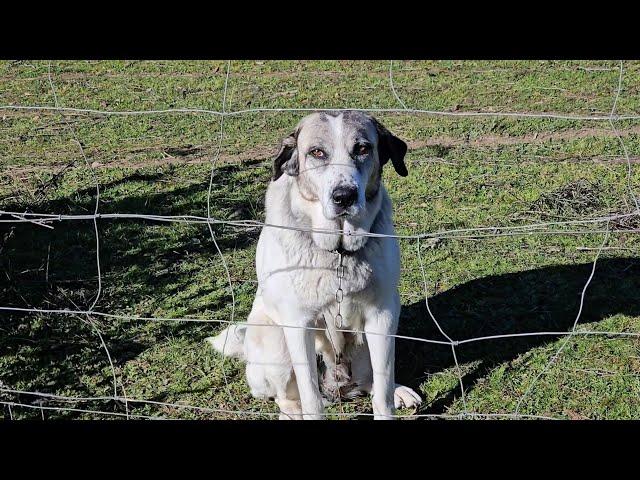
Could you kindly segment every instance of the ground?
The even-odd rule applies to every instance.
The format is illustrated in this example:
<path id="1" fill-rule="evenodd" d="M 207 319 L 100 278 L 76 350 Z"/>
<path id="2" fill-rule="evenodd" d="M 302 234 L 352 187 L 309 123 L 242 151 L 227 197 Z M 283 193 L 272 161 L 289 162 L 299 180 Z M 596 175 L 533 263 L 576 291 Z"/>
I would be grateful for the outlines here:
<path id="1" fill-rule="evenodd" d="M 210 112 L 121 115 L 35 109 L 0 108 L 0 207 L 3 211 L 72 214 L 93 214 L 99 185 L 98 212 L 206 216 L 210 181 L 212 218 L 264 220 L 264 194 L 280 139 L 291 131 L 304 112 L 259 109 L 316 108 L 416 109 L 450 112 L 526 112 L 608 117 L 614 106 L 618 116 L 640 113 L 640 62 L 624 62 L 620 96 L 618 61 L 329 62 L 239 61 L 226 62 L 0 61 L 0 105 L 58 106 L 103 111 L 136 111 L 192 108 L 241 113 L 224 117 L 220 144 L 221 117 Z M 273 418 L 275 404 L 250 397 L 241 363 L 217 356 L 203 340 L 220 330 L 219 321 L 245 319 L 257 285 L 253 263 L 259 229 L 211 226 L 231 276 L 234 303 L 222 260 L 205 224 L 99 218 L 100 283 L 96 265 L 96 239 L 93 220 L 53 222 L 49 228 L 31 223 L 0 223 L 0 307 L 88 310 L 95 301 L 95 312 L 154 319 L 130 320 L 114 317 L 0 311 L 0 397 L 5 418 L 116 418 L 121 415 L 173 418 Z M 375 115 L 409 145 L 406 179 L 386 168 L 383 177 L 393 200 L 397 233 L 405 235 L 475 228 L 590 219 L 634 212 L 640 145 L 640 122 L 597 120 L 542 118 L 437 116 L 423 112 L 380 112 Z M 629 217 L 605 222 L 548 227 L 528 235 L 506 235 L 508 228 L 422 239 L 401 241 L 401 335 L 443 340 L 425 308 L 425 297 L 444 331 L 455 340 L 523 332 L 570 331 L 580 308 L 581 294 L 599 254 L 593 279 L 586 291 L 577 330 L 640 333 L 638 219 Z M 397 340 L 397 378 L 421 393 L 425 401 L 417 411 L 402 409 L 400 415 L 514 414 L 575 419 L 640 418 L 640 343 L 637 337 L 543 335 L 460 343 L 456 348 L 459 371 L 449 345 Z M 333 419 L 372 413 L 368 400 L 331 406 Z M 116 395 L 144 401 L 127 403 L 95 397 L 114 397 L 114 375 Z M 11 393 L 7 390 L 52 394 L 77 400 Z M 157 319 L 186 318 L 207 321 L 177 322 Z"/>

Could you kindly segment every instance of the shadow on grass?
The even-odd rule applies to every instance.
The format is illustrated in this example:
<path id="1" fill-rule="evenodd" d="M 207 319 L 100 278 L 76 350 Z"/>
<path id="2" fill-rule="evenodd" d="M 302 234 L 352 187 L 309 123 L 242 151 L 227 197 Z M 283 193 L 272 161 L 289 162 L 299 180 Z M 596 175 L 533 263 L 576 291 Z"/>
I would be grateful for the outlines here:
<path id="1" fill-rule="evenodd" d="M 85 317 L 51 314 L 29 314 L 0 311 L 0 381 L 9 387 L 42 392 L 64 392 L 68 395 L 93 396 L 99 391 L 109 394 L 113 393 L 111 369 L 95 329 L 99 328 L 117 369 L 159 341 L 178 336 L 204 337 L 213 333 L 211 325 L 194 322 L 120 322 L 93 316 L 93 327 Z M 193 273 L 220 265 L 220 259 L 206 225 L 167 224 L 142 220 L 105 220 L 98 220 L 102 290 L 95 310 L 110 313 L 130 307 L 140 316 L 153 316 L 158 307 L 169 316 L 184 317 L 219 311 L 231 303 L 226 277 L 215 278 L 198 285 Z M 98 289 L 95 230 L 92 221 L 53 222 L 54 230 L 27 223 L 0 223 L 0 306 L 25 308 L 87 310 L 96 296 Z M 136 173 L 102 185 L 101 212 L 132 212 L 144 214 L 182 215 L 187 214 L 205 216 L 209 179 L 153 193 L 148 190 L 166 178 L 166 173 Z M 240 175 L 243 166 L 226 164 L 215 171 L 212 198 L 212 217 L 223 218 L 238 215 L 248 219 L 257 214 L 259 201 L 252 194 L 242 195 L 247 183 L 256 184 L 256 179 Z M 96 189 L 87 187 L 66 197 L 33 205 L 3 205 L 3 210 L 66 213 L 93 212 Z M 258 239 L 259 231 L 235 230 L 214 224 L 213 228 L 218 246 L 225 255 L 250 247 Z M 75 413 L 63 413 L 59 417 L 75 417 Z M 229 192 L 230 183 L 237 187 L 237 191 Z M 178 305 L 165 299 L 178 298 Z M 24 396 L 23 401 L 32 401 L 33 397 Z"/>
<path id="2" fill-rule="evenodd" d="M 455 340 L 505 334 L 551 331 L 569 331 L 572 327 L 579 308 L 580 295 L 592 268 L 592 263 L 574 265 L 552 266 L 528 271 L 479 278 L 429 298 L 429 307 L 445 333 Z M 580 323 L 596 322 L 616 314 L 640 316 L 640 259 L 636 258 L 599 259 L 594 277 L 587 291 Z M 521 354 L 533 348 L 557 340 L 558 336 L 532 336 L 527 337 L 485 340 L 456 346 L 456 351 L 459 363 L 478 362 L 478 366 L 462 378 L 466 392 L 470 391 L 478 379 L 500 363 L 511 361 Z M 450 345 L 422 344 L 415 341 L 397 340 L 398 381 L 416 388 L 427 375 L 455 365 Z M 399 334 L 438 340 L 447 340 L 438 332 L 423 301 L 402 307 Z M 458 386 L 425 408 L 424 413 L 444 413 L 460 393 Z"/>

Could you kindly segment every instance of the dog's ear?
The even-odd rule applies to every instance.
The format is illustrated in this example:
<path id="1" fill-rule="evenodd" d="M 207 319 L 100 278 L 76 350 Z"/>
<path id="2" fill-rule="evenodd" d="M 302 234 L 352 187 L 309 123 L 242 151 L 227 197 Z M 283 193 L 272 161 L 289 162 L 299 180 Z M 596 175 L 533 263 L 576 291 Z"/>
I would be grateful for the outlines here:
<path id="1" fill-rule="evenodd" d="M 378 134 L 378 151 L 381 167 L 391 159 L 394 169 L 399 175 L 404 177 L 408 175 L 408 171 L 404 162 L 404 158 L 407 151 L 407 144 L 403 141 L 394 135 L 376 119 L 374 118 L 374 122 L 376 126 Z"/>
<path id="2" fill-rule="evenodd" d="M 273 181 L 277 180 L 283 173 L 293 176 L 298 175 L 299 171 L 297 144 L 297 130 L 296 130 L 282 140 L 279 152 L 274 160 L 273 171 Z"/>

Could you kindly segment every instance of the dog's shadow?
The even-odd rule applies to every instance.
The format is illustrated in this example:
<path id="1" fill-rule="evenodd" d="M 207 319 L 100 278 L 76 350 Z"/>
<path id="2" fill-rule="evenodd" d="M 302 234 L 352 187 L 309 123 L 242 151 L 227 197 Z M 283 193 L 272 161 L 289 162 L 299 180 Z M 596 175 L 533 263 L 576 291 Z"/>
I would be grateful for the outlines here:
<path id="1" fill-rule="evenodd" d="M 571 330 L 578 311 L 581 292 L 592 270 L 592 263 L 574 265 L 553 266 L 527 271 L 479 278 L 429 298 L 429 307 L 445 333 L 454 340 L 515 333 Z M 616 314 L 640 315 L 640 259 L 636 258 L 599 259 L 594 277 L 586 293 L 580 323 L 596 322 Z M 478 366 L 462 377 L 466 392 L 472 389 L 477 380 L 498 364 L 508 361 L 537 346 L 557 340 L 555 336 L 530 336 L 479 341 L 458 345 L 456 351 L 459 363 L 475 362 Z M 426 343 L 413 340 L 396 340 L 397 382 L 417 388 L 428 375 L 455 365 L 450 346 Z M 398 334 L 437 340 L 446 340 L 437 328 L 423 300 L 402 307 Z M 424 406 L 424 413 L 444 413 L 460 393 L 459 388 L 454 388 L 430 404 Z"/>

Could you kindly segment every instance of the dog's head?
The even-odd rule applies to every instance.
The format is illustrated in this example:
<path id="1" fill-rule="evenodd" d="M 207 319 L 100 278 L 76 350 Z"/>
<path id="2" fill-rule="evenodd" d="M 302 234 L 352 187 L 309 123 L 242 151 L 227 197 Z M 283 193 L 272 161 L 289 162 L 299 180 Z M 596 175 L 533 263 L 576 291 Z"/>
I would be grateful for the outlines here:
<path id="1" fill-rule="evenodd" d="M 367 200 L 372 199 L 378 193 L 382 168 L 390 159 L 398 175 L 407 176 L 407 170 L 403 160 L 408 146 L 388 131 L 383 125 L 370 115 L 357 111 L 314 113 L 302 119 L 293 133 L 286 137 L 274 162 L 274 181 L 284 174 L 297 177 L 300 193 L 308 200 L 321 202 L 324 217 L 331 221 L 339 217 L 354 217 L 363 209 Z"/>

